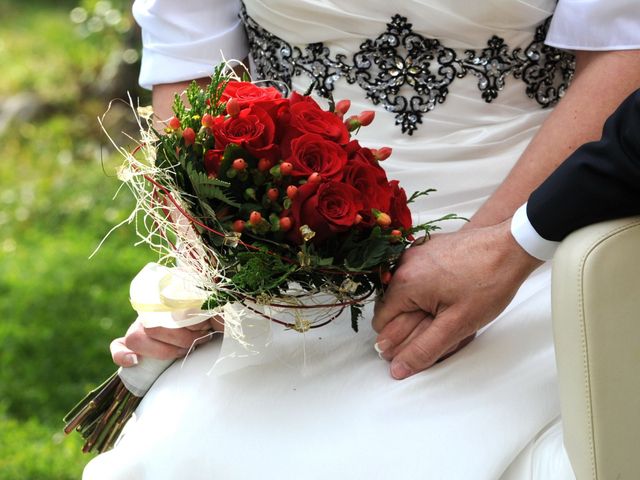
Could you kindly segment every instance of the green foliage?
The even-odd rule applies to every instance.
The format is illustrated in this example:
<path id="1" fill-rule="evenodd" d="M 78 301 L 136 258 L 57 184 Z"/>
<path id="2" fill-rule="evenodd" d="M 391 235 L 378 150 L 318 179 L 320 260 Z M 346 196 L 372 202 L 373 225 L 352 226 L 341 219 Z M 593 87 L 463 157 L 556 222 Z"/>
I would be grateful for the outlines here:
<path id="1" fill-rule="evenodd" d="M 81 437 L 65 438 L 60 428 L 56 430 L 44 424 L 38 419 L 34 417 L 24 421 L 19 421 L 6 414 L 0 404 L 0 461 L 0 477 L 9 480 L 36 480 L 45 479 L 68 480 L 78 480 L 81 476 L 84 461 L 88 461 L 91 457 L 87 456 L 79 461 L 79 452 L 82 446 Z"/>
<path id="2" fill-rule="evenodd" d="M 427 190 L 413 192 L 411 196 L 408 198 L 407 202 L 408 204 L 413 202 L 420 197 L 430 195 L 428 194 L 432 193 L 436 191 L 436 189 L 430 188 L 429 189 L 425 189 Z"/>
<path id="3" fill-rule="evenodd" d="M 25 2 L 0 0 L 0 63 L 4 70 L 0 82 L 0 97 L 5 98 L 26 91 L 33 93 L 44 103 L 38 114 L 29 121 L 21 115 L 0 138 L 0 375 L 0 479 L 77 479 L 89 457 L 80 454 L 81 438 L 62 438 L 62 415 L 95 384 L 114 370 L 107 347 L 111 339 L 122 334 L 135 315 L 128 302 L 128 285 L 132 277 L 153 255 L 146 248 L 133 248 L 136 240 L 132 225 L 115 231 L 92 260 L 87 259 L 111 227 L 127 217 L 134 203 L 127 191 L 112 199 L 120 184 L 114 173 L 121 160 L 109 149 L 95 117 L 103 114 L 111 98 L 94 97 L 91 88 L 112 52 L 121 50 L 120 37 L 77 37 L 68 12 L 78 1 L 45 2 L 40 0 Z M 118 142 L 126 146 L 127 139 L 118 132 L 132 128 L 130 110 L 116 102 L 105 121 Z"/>
<path id="4" fill-rule="evenodd" d="M 242 291 L 253 296 L 261 293 L 274 294 L 280 293 L 283 289 L 283 283 L 298 267 L 290 263 L 285 262 L 279 257 L 268 252 L 266 248 L 259 251 L 247 252 L 242 252 L 237 254 L 238 263 L 237 272 L 232 278 L 232 283 Z"/>
<path id="5" fill-rule="evenodd" d="M 189 179 L 197 197 L 205 199 L 215 199 L 235 208 L 239 208 L 240 204 L 230 198 L 223 188 L 227 190 L 230 186 L 229 182 L 224 181 L 214 178 L 210 178 L 204 173 L 196 171 L 194 167 L 190 164 L 186 164 L 185 169 Z"/>

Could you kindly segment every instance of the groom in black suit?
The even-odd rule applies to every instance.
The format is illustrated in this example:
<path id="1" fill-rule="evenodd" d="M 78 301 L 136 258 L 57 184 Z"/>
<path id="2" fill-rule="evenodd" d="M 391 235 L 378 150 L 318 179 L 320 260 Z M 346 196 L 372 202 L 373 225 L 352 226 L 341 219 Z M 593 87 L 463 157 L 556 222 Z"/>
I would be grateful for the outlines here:
<path id="1" fill-rule="evenodd" d="M 392 282 L 383 302 L 377 303 L 373 324 L 378 334 L 376 348 L 383 357 L 391 361 L 391 373 L 396 378 L 405 378 L 430 366 L 443 356 L 457 348 L 480 328 L 495 319 L 509 303 L 522 283 L 543 261 L 551 258 L 558 243 L 574 230 L 596 222 L 640 214 L 640 89 L 629 96 L 606 122 L 601 140 L 584 145 L 575 151 L 529 198 L 513 217 L 497 225 L 435 236 L 423 245 L 406 251 L 403 263 L 406 268 L 421 268 L 419 284 L 394 287 Z M 394 333 L 403 328 L 401 322 L 410 323 L 417 305 L 438 305 L 439 309 L 426 319 L 429 323 L 406 344 L 394 345 Z"/>
<path id="2" fill-rule="evenodd" d="M 512 231 L 517 240 L 526 251 L 543 260 L 551 259 L 555 244 L 546 245 L 547 254 L 535 255 L 536 251 L 545 250 L 545 240 L 555 243 L 565 238 L 569 233 L 587 225 L 611 219 L 640 214 L 640 89 L 629 96 L 606 122 L 601 140 L 585 144 L 577 150 L 536 190 L 532 193 L 526 206 L 526 216 L 535 232 L 531 239 L 527 234 L 527 226 L 512 225 Z"/>

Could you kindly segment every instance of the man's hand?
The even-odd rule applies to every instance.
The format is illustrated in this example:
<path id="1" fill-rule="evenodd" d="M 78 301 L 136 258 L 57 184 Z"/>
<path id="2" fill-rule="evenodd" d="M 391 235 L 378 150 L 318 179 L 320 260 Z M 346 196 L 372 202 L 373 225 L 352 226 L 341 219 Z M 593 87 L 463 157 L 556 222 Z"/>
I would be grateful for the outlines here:
<path id="1" fill-rule="evenodd" d="M 164 360 L 178 358 L 184 356 L 192 346 L 208 341 L 213 337 L 212 332 L 222 330 L 223 326 L 218 319 L 213 318 L 185 328 L 170 329 L 160 327 L 146 328 L 137 320 L 130 326 L 125 336 L 114 339 L 111 343 L 110 348 L 113 360 L 118 365 L 124 367 L 135 366 L 138 362 L 138 355 L 151 357 Z"/>
<path id="2" fill-rule="evenodd" d="M 462 230 L 456 233 L 436 235 L 421 245 L 410 248 L 403 255 L 400 265 L 382 299 L 377 302 L 372 327 L 379 333 L 376 348 L 384 358 L 391 361 L 391 375 L 397 379 L 403 379 L 431 366 L 439 359 L 467 343 L 480 328 L 495 319 L 509 303 L 522 283 L 542 262 L 526 253 L 510 234 L 510 219 L 494 226 Z"/>

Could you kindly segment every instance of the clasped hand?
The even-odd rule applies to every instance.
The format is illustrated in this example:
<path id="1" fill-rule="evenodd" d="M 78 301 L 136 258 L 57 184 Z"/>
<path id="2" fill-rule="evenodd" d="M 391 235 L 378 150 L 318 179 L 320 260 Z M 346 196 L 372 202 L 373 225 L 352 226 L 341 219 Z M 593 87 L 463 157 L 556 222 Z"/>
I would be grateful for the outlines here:
<path id="1" fill-rule="evenodd" d="M 522 283 L 541 262 L 527 254 L 514 240 L 510 233 L 509 220 L 500 224 L 488 227 L 464 229 L 454 233 L 434 235 L 431 239 L 406 251 L 384 295 L 376 303 L 373 326 L 378 334 L 376 348 L 382 357 L 391 362 L 391 375 L 397 379 L 403 379 L 425 369 L 469 343 L 479 329 L 495 319 L 509 303 Z M 127 367 L 137 363 L 137 355 L 168 359 L 184 356 L 193 345 L 210 339 L 212 330 L 221 330 L 220 320 L 213 319 L 193 326 L 179 329 L 145 328 L 137 321 L 132 324 L 125 336 L 114 340 L 111 345 L 112 358 L 116 364 Z"/>
<path id="2" fill-rule="evenodd" d="M 408 249 L 403 255 L 400 264 L 383 296 L 376 303 L 373 326 L 378 334 L 376 348 L 382 357 L 390 361 L 391 375 L 397 379 L 403 379 L 425 369 L 469 343 L 479 329 L 495 319 L 509 303 L 522 283 L 541 262 L 528 254 L 515 242 L 510 232 L 510 221 L 488 227 L 464 229 L 454 233 L 435 235 L 427 241 Z"/>

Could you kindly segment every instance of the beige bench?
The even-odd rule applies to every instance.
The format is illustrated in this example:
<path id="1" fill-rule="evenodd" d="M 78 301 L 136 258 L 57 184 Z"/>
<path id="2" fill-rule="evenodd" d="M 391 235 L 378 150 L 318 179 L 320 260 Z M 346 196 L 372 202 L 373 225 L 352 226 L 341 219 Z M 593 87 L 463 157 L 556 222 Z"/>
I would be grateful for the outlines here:
<path id="1" fill-rule="evenodd" d="M 554 258 L 552 288 L 555 343 L 559 378 L 565 447 L 578 480 L 640 480 L 640 216 L 593 225 L 573 233 L 560 246 Z"/>

